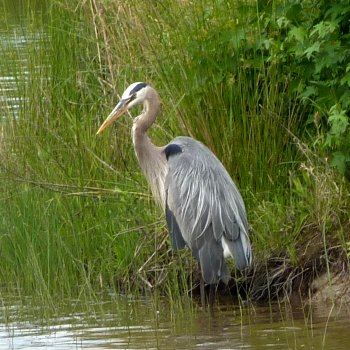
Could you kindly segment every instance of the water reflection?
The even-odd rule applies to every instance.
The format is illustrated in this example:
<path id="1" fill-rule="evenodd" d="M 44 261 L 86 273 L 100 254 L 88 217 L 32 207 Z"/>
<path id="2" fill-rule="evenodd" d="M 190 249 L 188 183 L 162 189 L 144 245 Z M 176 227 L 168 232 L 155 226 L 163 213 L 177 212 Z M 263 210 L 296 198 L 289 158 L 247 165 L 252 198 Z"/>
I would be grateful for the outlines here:
<path id="1" fill-rule="evenodd" d="M 232 305 L 215 307 L 212 313 L 202 311 L 194 305 L 180 308 L 170 305 L 164 300 L 156 302 L 152 299 L 136 300 L 116 296 L 92 305 L 70 301 L 60 309 L 55 311 L 56 315 L 47 318 L 35 307 L 21 303 L 9 304 L 3 299 L 0 322 L 0 349 L 40 349 L 44 348 L 57 349 L 195 349 L 261 349 L 265 348 L 284 349 L 348 349 L 350 338 L 349 331 L 350 319 L 337 313 L 330 316 L 331 306 L 326 314 L 316 309 L 294 309 L 287 305 L 260 306 L 252 305 L 241 308 Z"/>
<path id="2" fill-rule="evenodd" d="M 0 47 L 1 54 L 0 59 L 0 115 L 2 119 L 7 119 L 13 117 L 17 117 L 19 109 L 27 100 L 26 95 L 26 91 L 30 77 L 28 66 L 34 62 L 29 62 L 29 52 L 37 47 L 45 40 L 46 36 L 42 28 L 32 28 L 30 18 L 23 15 L 23 6 L 29 5 L 22 1 L 3 1 L 0 4 Z M 38 16 L 42 7 L 33 10 Z M 39 67 L 30 70 L 34 73 L 40 69 Z"/>

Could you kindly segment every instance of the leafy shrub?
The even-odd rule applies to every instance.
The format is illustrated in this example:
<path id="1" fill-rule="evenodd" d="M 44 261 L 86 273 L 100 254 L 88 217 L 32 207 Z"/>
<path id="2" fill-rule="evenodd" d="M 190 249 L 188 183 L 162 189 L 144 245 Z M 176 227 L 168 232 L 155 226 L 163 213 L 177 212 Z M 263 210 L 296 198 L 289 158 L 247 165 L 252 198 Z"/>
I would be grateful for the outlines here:
<path id="1" fill-rule="evenodd" d="M 270 47 L 266 60 L 271 62 L 275 62 L 283 68 L 285 74 L 291 75 L 292 79 L 289 86 L 291 92 L 298 92 L 298 98 L 306 105 L 308 118 L 305 125 L 316 125 L 315 144 L 322 146 L 318 149 L 331 155 L 331 163 L 340 173 L 345 174 L 350 161 L 350 134 L 349 123 L 350 101 L 350 35 L 349 30 L 350 10 L 349 1 L 345 0 L 337 1 L 306 1 L 290 0 L 287 6 L 282 5 L 274 13 L 265 7 L 260 16 L 260 20 L 263 25 L 263 34 Z"/>

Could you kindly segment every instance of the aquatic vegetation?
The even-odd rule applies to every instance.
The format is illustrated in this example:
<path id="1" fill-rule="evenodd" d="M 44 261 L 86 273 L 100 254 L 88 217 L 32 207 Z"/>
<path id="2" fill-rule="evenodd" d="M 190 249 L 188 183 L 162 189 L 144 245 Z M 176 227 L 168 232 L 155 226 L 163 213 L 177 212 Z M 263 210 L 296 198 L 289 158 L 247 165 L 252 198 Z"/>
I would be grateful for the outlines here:
<path id="1" fill-rule="evenodd" d="M 322 99 L 322 90 L 312 95 L 306 85 L 300 85 L 300 78 L 311 62 L 317 63 L 322 58 L 316 52 L 306 51 L 295 58 L 296 46 L 308 43 L 299 41 L 293 22 L 293 8 L 279 3 L 263 7 L 245 2 L 201 1 L 195 4 L 185 1 L 137 2 L 93 0 L 89 2 L 71 1 L 38 2 L 41 6 L 21 9 L 26 22 L 25 59 L 16 60 L 20 55 L 20 47 L 1 41 L 6 53 L 0 61 L 0 75 L 5 76 L 13 62 L 18 62 L 12 72 L 20 98 L 15 112 L 9 108 L 3 110 L 0 157 L 0 216 L 2 224 L 0 234 L 1 285 L 12 283 L 47 299 L 53 294 L 70 295 L 95 292 L 108 288 L 131 293 L 154 291 L 168 295 L 174 300 L 183 294 L 191 294 L 197 280 L 196 265 L 187 253 L 171 254 L 165 221 L 159 208 L 153 203 L 145 180 L 138 170 L 130 139 L 130 121 L 126 117 L 112 131 L 99 138 L 94 134 L 127 84 L 134 81 L 147 81 L 159 89 L 162 99 L 162 115 L 151 132 L 153 139 L 163 145 L 176 135 L 190 135 L 204 142 L 222 161 L 239 186 L 247 206 L 254 252 L 254 269 L 246 275 L 236 277 L 239 286 L 232 285 L 232 291 L 247 292 L 255 298 L 267 298 L 290 293 L 302 285 L 306 288 L 316 274 L 348 263 L 349 221 L 349 180 L 333 168 L 334 164 L 347 175 L 346 136 L 349 129 L 345 121 L 348 111 L 343 108 L 315 113 Z M 14 9 L 8 6 L 2 15 L 9 28 Z M 337 32 L 328 27 L 325 35 L 327 48 Z M 321 39 L 319 30 L 310 45 Z M 343 86 L 347 81 L 336 77 L 338 83 Z M 316 18 L 323 6 L 314 8 Z M 289 43 L 288 51 L 281 49 Z"/>

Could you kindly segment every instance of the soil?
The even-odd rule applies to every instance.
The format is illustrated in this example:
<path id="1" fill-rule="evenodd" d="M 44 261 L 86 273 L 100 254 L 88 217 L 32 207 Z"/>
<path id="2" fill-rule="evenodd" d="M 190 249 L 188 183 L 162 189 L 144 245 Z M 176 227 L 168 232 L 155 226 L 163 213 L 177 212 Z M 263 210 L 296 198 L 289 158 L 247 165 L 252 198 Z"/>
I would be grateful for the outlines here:
<path id="1" fill-rule="evenodd" d="M 350 307 L 350 277 L 349 273 L 345 271 L 343 271 L 336 273 L 325 273 L 313 280 L 311 284 L 311 296 L 310 300 L 312 303 L 316 303 L 320 305 L 325 304 L 329 305 L 333 303 L 340 304 L 346 304 Z"/>

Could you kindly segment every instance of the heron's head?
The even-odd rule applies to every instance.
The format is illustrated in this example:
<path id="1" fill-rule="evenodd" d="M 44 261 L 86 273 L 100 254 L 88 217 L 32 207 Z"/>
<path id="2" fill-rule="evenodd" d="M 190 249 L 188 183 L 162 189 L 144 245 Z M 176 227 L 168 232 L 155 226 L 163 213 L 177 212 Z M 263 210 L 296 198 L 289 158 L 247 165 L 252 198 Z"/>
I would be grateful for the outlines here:
<path id="1" fill-rule="evenodd" d="M 110 125 L 125 113 L 129 109 L 134 106 L 141 103 L 146 99 L 149 87 L 146 83 L 140 82 L 135 82 L 128 87 L 124 92 L 119 102 L 118 103 L 97 131 L 97 134 L 101 133 L 104 129 Z"/>

